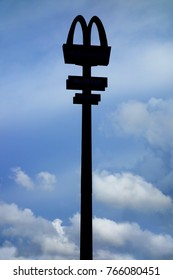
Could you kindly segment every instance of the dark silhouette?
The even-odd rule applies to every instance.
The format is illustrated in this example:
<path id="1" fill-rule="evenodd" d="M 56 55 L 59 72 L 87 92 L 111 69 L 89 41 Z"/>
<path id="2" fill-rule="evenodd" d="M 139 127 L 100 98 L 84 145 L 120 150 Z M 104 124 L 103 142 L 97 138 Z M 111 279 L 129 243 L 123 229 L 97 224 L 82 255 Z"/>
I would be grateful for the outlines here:
<path id="1" fill-rule="evenodd" d="M 91 66 L 105 66 L 109 64 L 109 60 L 111 48 L 108 45 L 105 31 L 101 21 L 97 16 L 92 17 L 88 25 L 88 27 L 83 16 L 79 15 L 74 19 L 70 28 L 66 44 L 63 45 L 63 50 L 65 63 L 80 65 L 83 67 L 83 76 L 68 76 L 67 83 L 67 89 L 74 90 L 82 90 L 82 94 L 76 93 L 73 99 L 73 104 L 82 104 L 82 142 L 81 165 L 81 213 L 80 236 L 80 260 L 92 260 L 92 218 L 92 138 L 91 105 L 98 105 L 98 103 L 101 99 L 99 94 L 92 94 L 91 90 L 100 91 L 104 91 L 107 86 L 107 78 L 103 77 L 91 77 Z M 81 45 L 72 43 L 76 26 L 77 23 L 80 23 L 83 33 L 83 44 Z M 91 45 L 91 35 L 92 27 L 94 23 L 96 24 L 98 31 L 100 41 L 100 45 Z"/>

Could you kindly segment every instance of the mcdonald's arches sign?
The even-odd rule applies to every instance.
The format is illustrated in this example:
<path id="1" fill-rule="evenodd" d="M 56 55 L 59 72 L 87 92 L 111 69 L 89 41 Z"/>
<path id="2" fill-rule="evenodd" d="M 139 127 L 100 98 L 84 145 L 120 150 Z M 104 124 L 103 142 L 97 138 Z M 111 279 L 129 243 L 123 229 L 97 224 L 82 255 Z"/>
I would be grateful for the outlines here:
<path id="1" fill-rule="evenodd" d="M 109 62 L 111 47 L 108 46 L 106 35 L 104 28 L 104 27 L 101 21 L 97 16 L 93 16 L 87 26 L 86 22 L 82 15 L 78 15 L 73 21 L 69 31 L 66 44 L 63 44 L 64 59 L 66 64 L 74 64 L 83 66 L 87 65 L 90 66 L 94 66 L 101 65 L 105 66 L 109 64 Z M 83 35 L 83 44 L 80 45 L 73 42 L 75 29 L 77 23 L 80 23 Z M 93 24 L 95 24 L 97 28 L 100 42 L 100 45 L 91 45 L 91 33 Z"/>

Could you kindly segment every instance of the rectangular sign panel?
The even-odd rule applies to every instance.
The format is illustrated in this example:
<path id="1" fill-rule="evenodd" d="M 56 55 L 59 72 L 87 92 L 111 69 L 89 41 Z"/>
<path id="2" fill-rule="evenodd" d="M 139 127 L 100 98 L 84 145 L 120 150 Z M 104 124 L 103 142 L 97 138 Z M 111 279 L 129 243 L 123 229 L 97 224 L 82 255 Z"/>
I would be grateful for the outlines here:
<path id="1" fill-rule="evenodd" d="M 67 85 L 67 89 L 78 90 L 93 90 L 104 91 L 107 86 L 107 78 L 103 77 L 91 77 L 85 78 L 87 77 L 73 76 L 68 76 Z"/>
<path id="2" fill-rule="evenodd" d="M 98 105 L 98 103 L 101 99 L 100 94 L 82 94 L 76 93 L 74 97 L 73 98 L 73 104 L 85 104 Z"/>
<path id="3" fill-rule="evenodd" d="M 94 66 L 101 65 L 106 66 L 110 63 L 109 62 L 111 47 L 107 46 L 103 46 L 91 45 L 88 46 L 84 45 L 73 44 L 67 45 L 69 44 L 64 44 L 63 47 L 64 57 L 65 63 L 70 64 L 83 65 L 81 66 L 87 65 Z"/>

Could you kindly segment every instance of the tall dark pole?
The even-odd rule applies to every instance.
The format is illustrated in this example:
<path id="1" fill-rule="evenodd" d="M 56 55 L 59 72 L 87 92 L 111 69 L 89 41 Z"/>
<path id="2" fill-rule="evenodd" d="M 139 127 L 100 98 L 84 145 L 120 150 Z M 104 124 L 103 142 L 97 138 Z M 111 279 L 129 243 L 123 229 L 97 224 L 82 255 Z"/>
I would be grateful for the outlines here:
<path id="1" fill-rule="evenodd" d="M 110 55 L 111 47 L 108 46 L 107 41 L 106 34 L 102 23 L 98 17 L 92 17 L 88 25 L 88 27 L 83 16 L 78 15 L 73 21 L 67 39 L 67 43 L 63 45 L 64 59 L 66 63 L 79 65 L 83 67 L 83 76 L 68 76 L 67 83 L 67 89 L 73 89 L 82 90 L 82 94 L 76 93 L 73 99 L 73 104 L 82 104 L 82 121 L 81 166 L 81 212 L 80 235 L 80 260 L 93 260 L 92 224 L 92 116 L 91 105 L 97 105 L 100 100 L 100 94 L 92 94 L 91 90 L 100 91 L 104 91 L 107 86 L 107 78 L 103 77 L 91 77 L 91 67 L 99 65 L 104 66 L 108 65 Z M 78 22 L 80 22 L 83 33 L 83 45 L 73 44 L 73 40 L 75 28 Z M 100 40 L 100 46 L 96 45 L 91 45 L 91 31 L 93 23 L 95 23 L 97 27 Z"/>
<path id="2" fill-rule="evenodd" d="M 81 163 L 81 208 L 80 239 L 80 260 L 92 260 L 92 127 L 91 116 L 92 112 L 90 103 L 87 104 L 83 103 L 82 106 L 82 140 Z M 83 77 L 91 77 L 91 67 L 84 66 L 83 69 Z M 88 90 L 83 90 L 83 94 L 90 95 L 92 91 Z"/>
<path id="3" fill-rule="evenodd" d="M 91 104 L 83 104 L 82 107 L 82 144 L 81 167 L 81 213 L 80 236 L 80 260 L 92 260 L 92 147 L 91 140 Z"/>

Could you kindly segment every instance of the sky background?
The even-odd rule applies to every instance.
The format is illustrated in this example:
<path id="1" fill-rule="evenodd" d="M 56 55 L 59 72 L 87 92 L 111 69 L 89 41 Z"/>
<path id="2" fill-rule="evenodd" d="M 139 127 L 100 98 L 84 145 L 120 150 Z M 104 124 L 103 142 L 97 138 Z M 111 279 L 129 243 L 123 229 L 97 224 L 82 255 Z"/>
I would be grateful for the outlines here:
<path id="1" fill-rule="evenodd" d="M 102 100 L 99 105 L 92 108 L 93 116 L 93 215 L 94 259 L 173 259 L 173 100 L 172 96 L 173 84 L 173 0 L 167 0 L 49 0 L 0 0 L 0 172 L 0 259 L 79 259 L 80 181 L 81 127 L 81 105 L 73 105 L 74 91 L 66 91 L 66 80 L 68 75 L 81 75 L 81 66 L 64 65 L 62 46 L 66 41 L 70 26 L 74 18 L 79 14 L 83 15 L 88 23 L 92 16 L 96 15 L 102 20 L 107 34 L 108 44 L 112 47 L 109 67 L 94 67 L 91 75 L 108 77 L 108 88 L 102 94 Z M 75 42 L 82 43 L 80 27 L 76 27 Z M 94 26 L 92 44 L 98 44 L 98 36 Z"/>

